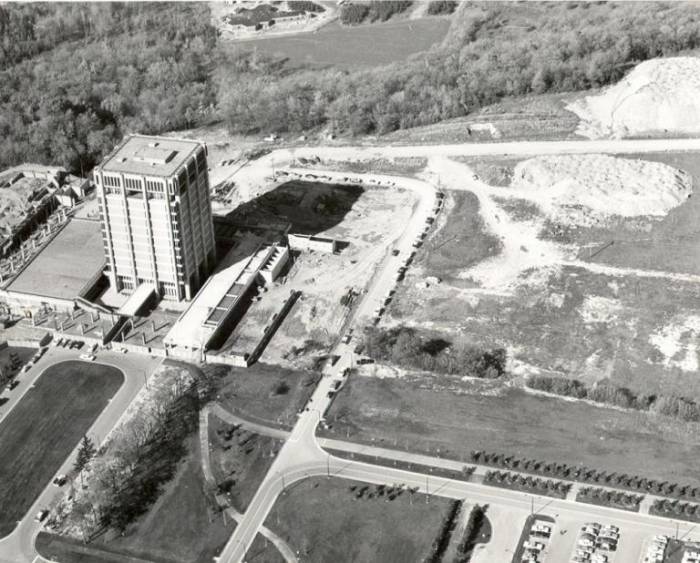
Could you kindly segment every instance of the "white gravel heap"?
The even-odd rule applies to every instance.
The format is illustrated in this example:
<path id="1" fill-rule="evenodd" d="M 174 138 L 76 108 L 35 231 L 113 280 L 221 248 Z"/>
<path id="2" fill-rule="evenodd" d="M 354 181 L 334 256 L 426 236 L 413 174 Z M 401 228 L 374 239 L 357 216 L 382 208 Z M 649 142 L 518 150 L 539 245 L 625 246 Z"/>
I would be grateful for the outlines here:
<path id="1" fill-rule="evenodd" d="M 575 101 L 566 107 L 581 119 L 577 132 L 582 135 L 593 139 L 611 137 L 621 138 L 651 133 L 670 133 L 691 134 L 700 133 L 700 57 L 676 57 L 649 60 L 637 65 L 624 79 L 595 96 L 589 96 Z"/>
<path id="2" fill-rule="evenodd" d="M 692 191 L 692 178 L 685 172 L 662 163 L 593 154 L 580 155 L 543 156 L 522 161 L 516 165 L 511 187 L 522 196 L 540 205 L 547 215 L 570 224 L 591 225 L 598 218 L 613 215 L 628 217 L 643 216 L 663 217 L 672 209 L 686 200 Z"/>

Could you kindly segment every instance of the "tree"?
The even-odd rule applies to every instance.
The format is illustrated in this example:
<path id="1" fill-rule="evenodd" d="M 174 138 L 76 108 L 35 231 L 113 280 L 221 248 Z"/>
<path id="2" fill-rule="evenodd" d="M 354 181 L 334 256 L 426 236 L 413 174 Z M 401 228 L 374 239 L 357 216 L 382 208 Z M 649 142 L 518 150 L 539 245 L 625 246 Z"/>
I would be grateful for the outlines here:
<path id="1" fill-rule="evenodd" d="M 86 434 L 82 440 L 79 448 L 74 466 L 75 471 L 81 473 L 95 455 L 97 451 L 95 446 L 91 439 Z"/>

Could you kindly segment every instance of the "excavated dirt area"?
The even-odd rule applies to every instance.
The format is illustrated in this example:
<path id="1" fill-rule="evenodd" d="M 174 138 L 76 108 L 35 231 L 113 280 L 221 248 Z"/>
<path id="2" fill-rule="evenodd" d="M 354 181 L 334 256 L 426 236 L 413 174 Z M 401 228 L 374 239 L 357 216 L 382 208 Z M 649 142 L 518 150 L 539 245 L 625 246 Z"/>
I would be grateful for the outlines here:
<path id="1" fill-rule="evenodd" d="M 700 332 L 700 241 L 695 219 L 700 203 L 691 195 L 700 175 L 697 155 L 652 155 L 646 160 L 598 155 L 571 155 L 538 157 L 519 162 L 499 162 L 501 185 L 488 185 L 469 165 L 445 158 L 430 158 L 426 174 L 438 174 L 447 193 L 445 211 L 417 257 L 389 310 L 385 325 L 404 324 L 447 335 L 452 340 L 492 347 L 506 347 L 513 374 L 544 373 L 575 377 L 591 382 L 609 377 L 617 383 L 644 392 L 672 392 L 700 397 L 696 340 Z M 441 283 L 424 284 L 429 276 L 440 278 Z"/>
<path id="2" fill-rule="evenodd" d="M 675 57 L 646 61 L 636 66 L 624 79 L 597 95 L 584 97 L 569 104 L 566 108 L 581 118 L 576 132 L 590 138 L 621 137 L 632 137 L 652 134 L 657 135 L 697 134 L 700 130 L 700 57 Z"/>

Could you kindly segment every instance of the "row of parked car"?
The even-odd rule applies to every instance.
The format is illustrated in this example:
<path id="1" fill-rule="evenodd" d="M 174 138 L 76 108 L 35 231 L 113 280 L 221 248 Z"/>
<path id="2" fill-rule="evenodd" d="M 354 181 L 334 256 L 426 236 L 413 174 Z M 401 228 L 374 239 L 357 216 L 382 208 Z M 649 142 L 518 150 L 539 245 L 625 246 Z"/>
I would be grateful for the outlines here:
<path id="1" fill-rule="evenodd" d="M 656 535 L 648 546 L 643 561 L 645 563 L 662 563 L 665 559 L 667 544 L 668 546 L 668 537 L 664 535 Z M 695 560 L 689 559 L 691 560 L 686 559 L 687 551 L 684 554 L 683 563 L 690 563 Z"/>
<path id="2" fill-rule="evenodd" d="M 619 527 L 612 525 L 602 525 L 598 522 L 586 523 L 582 528 L 578 537 L 575 553 L 571 560 L 574 563 L 608 563 L 611 557 L 612 552 L 616 551 L 619 538 Z"/>
<path id="3" fill-rule="evenodd" d="M 552 525 L 541 520 L 535 520 L 531 527 L 529 537 L 523 545 L 522 563 L 539 563 L 544 561 L 544 557 L 546 546 L 552 534 Z"/>

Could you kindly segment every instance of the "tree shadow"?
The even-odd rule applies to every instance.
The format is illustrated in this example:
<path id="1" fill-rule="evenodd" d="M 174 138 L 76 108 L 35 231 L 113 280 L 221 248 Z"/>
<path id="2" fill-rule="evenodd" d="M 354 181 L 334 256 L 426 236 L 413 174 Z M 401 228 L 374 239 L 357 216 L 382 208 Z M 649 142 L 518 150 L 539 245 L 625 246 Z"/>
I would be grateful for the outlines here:
<path id="1" fill-rule="evenodd" d="M 281 218 L 291 225 L 290 232 L 299 234 L 314 235 L 324 232 L 340 224 L 351 210 L 365 190 L 359 185 L 336 184 L 298 180 L 293 180 L 280 185 L 270 191 L 242 204 L 226 216 L 226 220 L 232 223 L 247 225 L 263 225 L 279 223 Z"/>

